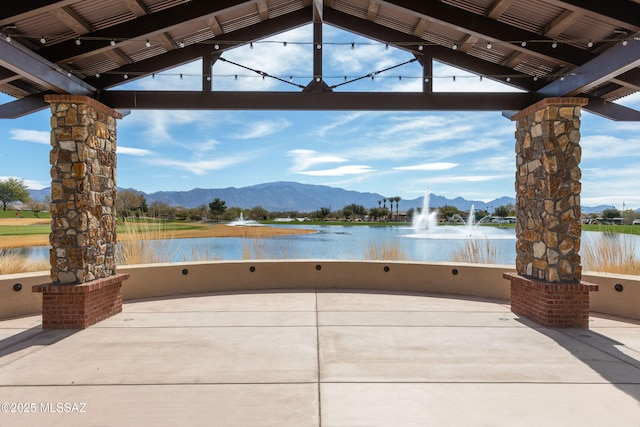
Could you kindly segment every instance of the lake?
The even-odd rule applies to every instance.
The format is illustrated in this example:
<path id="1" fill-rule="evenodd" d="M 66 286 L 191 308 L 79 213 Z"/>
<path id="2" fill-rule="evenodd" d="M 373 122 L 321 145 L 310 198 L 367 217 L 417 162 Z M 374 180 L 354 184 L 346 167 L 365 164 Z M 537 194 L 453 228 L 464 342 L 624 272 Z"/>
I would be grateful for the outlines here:
<path id="1" fill-rule="evenodd" d="M 460 231 L 463 227 L 438 227 L 429 236 L 422 232 L 418 232 L 407 226 L 344 226 L 292 225 L 286 224 L 273 227 L 302 228 L 316 230 L 314 234 L 300 234 L 258 239 L 234 238 L 210 238 L 174 239 L 169 242 L 154 242 L 155 245 L 163 245 L 166 252 L 170 254 L 171 262 L 198 260 L 285 259 L 330 259 L 359 260 L 366 259 L 365 254 L 366 250 L 377 242 L 394 245 L 405 254 L 404 259 L 412 261 L 439 262 L 453 261 L 451 254 L 464 248 L 466 244 L 466 238 L 458 233 L 444 232 L 446 230 Z M 488 242 L 495 252 L 495 263 L 511 265 L 515 264 L 515 230 L 511 228 L 477 227 L 492 234 L 487 238 L 477 237 L 480 247 L 484 248 Z M 24 254 L 32 258 L 48 259 L 49 247 L 35 247 L 4 251 Z M 586 243 L 602 233 L 583 232 L 583 241 Z M 636 252 L 640 251 L 640 236 L 628 236 L 636 242 Z"/>

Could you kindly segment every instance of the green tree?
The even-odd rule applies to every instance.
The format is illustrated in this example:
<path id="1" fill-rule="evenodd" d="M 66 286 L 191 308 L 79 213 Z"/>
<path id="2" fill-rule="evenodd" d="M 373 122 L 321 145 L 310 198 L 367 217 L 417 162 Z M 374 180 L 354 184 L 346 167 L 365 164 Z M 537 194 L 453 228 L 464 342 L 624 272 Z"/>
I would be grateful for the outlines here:
<path id="1" fill-rule="evenodd" d="M 602 213 L 602 217 L 605 219 L 620 218 L 621 216 L 620 212 L 619 210 L 612 207 L 613 208 L 603 210 Z"/>
<path id="2" fill-rule="evenodd" d="M 396 205 L 396 216 L 400 215 L 399 214 L 399 202 L 402 198 L 400 196 L 396 196 L 392 198 L 395 201 Z"/>
<path id="3" fill-rule="evenodd" d="M 362 217 L 366 215 L 367 214 L 367 210 L 364 206 L 356 204 L 352 204 L 345 206 L 343 209 L 343 213 L 345 217 L 349 218 L 358 217 Z"/>
<path id="4" fill-rule="evenodd" d="M 457 207 L 449 205 L 444 205 L 438 209 L 440 218 L 447 220 L 448 220 L 457 214 L 458 215 L 462 214 L 461 213 L 461 212 Z"/>
<path id="5" fill-rule="evenodd" d="M 18 201 L 26 203 L 31 199 L 26 185 L 22 179 L 9 178 L 5 180 L 0 180 L 0 201 L 3 205 L 3 210 L 6 211 L 8 204 L 12 202 Z"/>
<path id="6" fill-rule="evenodd" d="M 148 208 L 146 203 L 146 199 L 142 193 L 131 189 L 124 189 L 117 192 L 116 206 L 117 212 L 123 217 L 132 215 L 137 212 L 138 216 L 140 211 L 146 211 Z"/>
<path id="7" fill-rule="evenodd" d="M 325 219 L 327 217 L 331 214 L 331 212 L 330 208 L 326 207 L 323 207 L 318 210 L 319 211 L 314 212 L 313 217 L 321 219 Z"/>
<path id="8" fill-rule="evenodd" d="M 511 211 L 508 205 L 502 205 L 498 207 L 493 211 L 493 215 L 499 217 L 503 218 L 509 216 L 510 216 Z"/>
<path id="9" fill-rule="evenodd" d="M 256 220 L 265 220 L 269 217 L 269 213 L 266 209 L 261 206 L 254 206 L 250 211 L 250 217 Z"/>
<path id="10" fill-rule="evenodd" d="M 224 213 L 227 208 L 225 205 L 225 201 L 218 199 L 220 198 L 215 198 L 214 201 L 210 202 L 209 204 L 209 208 L 215 219 L 218 220 L 219 216 Z"/>

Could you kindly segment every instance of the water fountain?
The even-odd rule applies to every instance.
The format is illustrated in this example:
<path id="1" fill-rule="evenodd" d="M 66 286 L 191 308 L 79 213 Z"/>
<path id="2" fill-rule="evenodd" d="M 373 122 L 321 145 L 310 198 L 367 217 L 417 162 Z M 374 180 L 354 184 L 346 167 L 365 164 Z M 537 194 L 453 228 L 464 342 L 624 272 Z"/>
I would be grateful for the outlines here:
<path id="1" fill-rule="evenodd" d="M 457 219 L 461 221 L 463 225 L 438 225 L 438 212 L 429 212 L 429 204 L 430 194 L 428 188 L 424 197 L 422 210 L 413 217 L 412 226 L 414 233 L 406 237 L 430 239 L 472 239 L 476 238 L 485 239 L 515 239 L 514 233 L 494 227 L 480 227 L 482 223 L 489 219 L 489 217 L 484 217 L 478 221 L 475 220 L 475 208 L 473 204 L 466 220 L 458 214 L 454 215 L 453 219 Z"/>
<path id="2" fill-rule="evenodd" d="M 230 222 L 225 225 L 230 226 L 261 226 L 263 225 L 254 220 L 245 220 L 242 212 L 240 212 L 240 216 L 237 219 Z"/>

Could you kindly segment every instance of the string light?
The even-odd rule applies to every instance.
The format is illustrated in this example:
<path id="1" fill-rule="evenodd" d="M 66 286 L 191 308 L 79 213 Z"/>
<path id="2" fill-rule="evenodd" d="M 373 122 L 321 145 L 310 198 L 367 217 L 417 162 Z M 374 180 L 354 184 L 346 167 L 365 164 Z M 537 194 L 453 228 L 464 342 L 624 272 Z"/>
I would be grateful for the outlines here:
<path id="1" fill-rule="evenodd" d="M 185 43 L 184 41 L 180 41 L 178 45 L 180 48 L 184 48 L 185 47 Z"/>
<path id="2" fill-rule="evenodd" d="M 219 50 L 220 49 L 220 45 L 216 43 L 214 46 L 215 51 L 216 50 Z"/>
<path id="3" fill-rule="evenodd" d="M 491 48 L 492 50 L 492 46 L 491 42 L 488 42 L 486 46 L 486 48 L 490 50 Z"/>
<path id="4" fill-rule="evenodd" d="M 100 78 L 100 73 L 96 73 L 95 76 L 96 78 Z"/>
<path id="5" fill-rule="evenodd" d="M 593 47 L 594 44 L 590 39 L 587 44 L 588 49 L 589 48 Z"/>
<path id="6" fill-rule="evenodd" d="M 40 39 L 40 43 L 43 44 L 47 43 L 46 42 L 46 40 L 44 36 L 43 35 Z"/>
<path id="7" fill-rule="evenodd" d="M 128 74 L 124 74 L 124 76 L 123 76 L 125 80 L 128 79 L 129 75 L 128 77 Z"/>
<path id="8" fill-rule="evenodd" d="M 75 43 L 75 44 L 79 46 L 79 44 L 80 46 L 82 42 L 81 42 L 80 38 L 76 38 Z"/>
<path id="9" fill-rule="evenodd" d="M 521 44 L 522 47 L 526 47 L 527 43 L 526 41 L 522 41 Z"/>
<path id="10" fill-rule="evenodd" d="M 112 46 L 115 46 L 116 45 L 116 41 L 112 39 L 110 42 L 111 47 Z"/>
<path id="11" fill-rule="evenodd" d="M 5 41 L 6 40 L 7 42 L 11 42 L 12 39 L 10 35 L 6 35 Z"/>
<path id="12" fill-rule="evenodd" d="M 551 46 L 551 47 L 555 49 L 556 47 L 557 49 L 558 43 L 554 41 Z"/>
<path id="13" fill-rule="evenodd" d="M 151 47 L 151 43 L 150 43 L 149 39 L 147 39 L 145 45 L 147 48 Z"/>
<path id="14" fill-rule="evenodd" d="M 628 42 L 625 38 L 622 42 L 622 46 L 627 46 Z"/>
<path id="15" fill-rule="evenodd" d="M 454 50 L 457 50 L 458 48 L 458 46 L 455 42 L 452 46 L 453 51 Z"/>

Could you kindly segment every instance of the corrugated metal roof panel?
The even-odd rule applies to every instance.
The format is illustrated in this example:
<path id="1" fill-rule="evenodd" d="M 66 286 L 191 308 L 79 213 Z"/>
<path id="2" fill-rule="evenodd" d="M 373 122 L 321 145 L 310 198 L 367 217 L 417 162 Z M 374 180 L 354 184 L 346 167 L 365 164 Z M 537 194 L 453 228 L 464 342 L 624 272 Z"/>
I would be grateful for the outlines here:
<path id="1" fill-rule="evenodd" d="M 256 24 L 262 21 L 259 14 L 256 4 L 254 2 L 238 7 L 232 9 L 216 15 L 217 20 L 225 33 L 231 32 L 251 25 Z"/>
<path id="2" fill-rule="evenodd" d="M 525 0 L 516 2 L 497 20 L 537 34 L 543 34 L 545 27 L 561 14 L 565 9 L 537 0 Z"/>
<path id="3" fill-rule="evenodd" d="M 74 32 L 61 22 L 52 14 L 47 12 L 38 14 L 16 23 L 18 33 L 32 40 L 36 46 L 40 45 L 39 39 L 43 36 L 47 39 L 47 45 L 51 45 L 77 36 Z"/>
<path id="4" fill-rule="evenodd" d="M 481 15 L 485 15 L 487 11 L 493 4 L 495 0 L 477 0 L 473 1 L 465 0 L 443 0 L 442 2 L 452 5 L 464 10 Z"/>
<path id="5" fill-rule="evenodd" d="M 362 19 L 366 19 L 367 15 L 368 8 L 369 2 L 366 0 L 356 0 L 352 1 L 336 0 L 333 8 L 337 10 L 357 17 Z"/>
<path id="6" fill-rule="evenodd" d="M 606 41 L 613 39 L 619 35 L 614 33 L 616 27 L 607 24 L 591 16 L 584 16 L 578 20 L 570 27 L 557 37 L 558 40 L 582 49 L 588 49 L 587 44 L 590 40 L 594 42 L 594 48 Z"/>
<path id="7" fill-rule="evenodd" d="M 91 25 L 96 30 L 102 29 L 137 18 L 120 0 L 109 0 L 93 1 L 89 0 L 76 3 L 71 6 L 72 10 Z"/>
<path id="8" fill-rule="evenodd" d="M 146 0 L 142 3 L 144 3 L 147 9 L 150 13 L 154 13 L 163 10 L 182 4 L 190 3 L 190 0 Z"/>
<path id="9" fill-rule="evenodd" d="M 304 4 L 302 0 L 268 0 L 269 16 L 270 18 L 274 18 L 292 12 L 299 10 L 304 8 Z"/>

